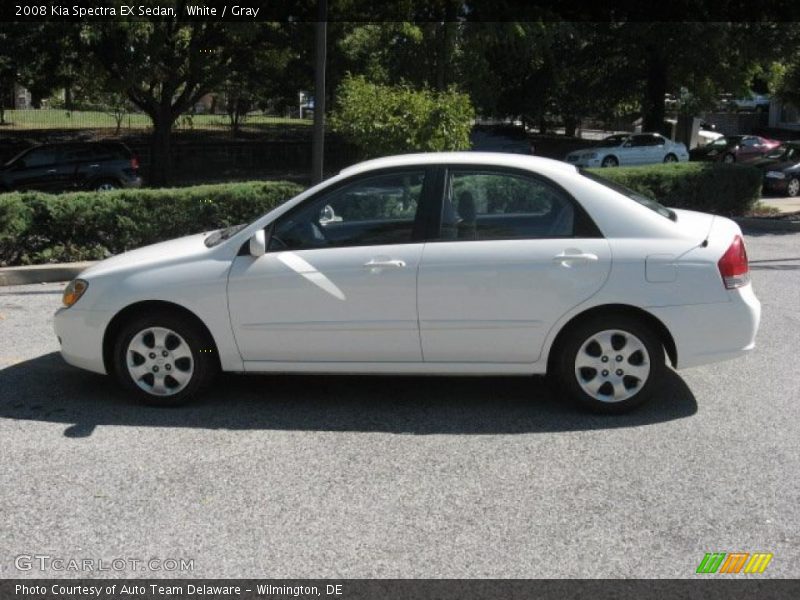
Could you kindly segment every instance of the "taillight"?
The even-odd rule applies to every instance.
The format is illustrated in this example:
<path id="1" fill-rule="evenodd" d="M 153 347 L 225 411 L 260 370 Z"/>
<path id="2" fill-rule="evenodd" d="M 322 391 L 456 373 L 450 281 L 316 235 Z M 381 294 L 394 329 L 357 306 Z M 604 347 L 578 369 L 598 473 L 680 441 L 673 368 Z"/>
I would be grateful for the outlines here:
<path id="1" fill-rule="evenodd" d="M 131 168 L 134 170 L 138 170 L 140 165 L 139 160 L 137 156 L 133 156 L 131 159 Z"/>
<path id="2" fill-rule="evenodd" d="M 747 285 L 750 281 L 748 260 L 744 242 L 741 236 L 736 235 L 730 246 L 718 262 L 718 267 L 726 289 L 734 289 Z"/>

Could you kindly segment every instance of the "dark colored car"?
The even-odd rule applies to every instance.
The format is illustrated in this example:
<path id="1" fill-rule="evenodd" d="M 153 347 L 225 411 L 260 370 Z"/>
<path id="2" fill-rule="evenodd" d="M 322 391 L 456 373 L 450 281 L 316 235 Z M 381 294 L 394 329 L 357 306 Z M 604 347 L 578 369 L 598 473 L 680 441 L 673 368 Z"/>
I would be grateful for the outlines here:
<path id="1" fill-rule="evenodd" d="M 85 142 L 72 143 L 47 144 L 33 147 L 17 155 L 0 168 L 0 191 L 23 190 L 31 189 L 52 192 L 79 190 L 93 190 L 102 191 L 120 188 L 141 187 L 142 181 L 138 173 L 139 160 L 126 145 L 118 142 Z"/>
<path id="2" fill-rule="evenodd" d="M 800 195 L 800 140 L 785 143 L 767 154 L 753 164 L 764 171 L 763 188 L 769 192 L 794 197 Z"/>
<path id="3" fill-rule="evenodd" d="M 728 163 L 741 162 L 751 162 L 758 159 L 779 146 L 781 142 L 753 135 L 737 135 L 722 137 L 709 143 L 704 146 L 695 148 L 690 151 L 690 161 L 719 161 Z"/>

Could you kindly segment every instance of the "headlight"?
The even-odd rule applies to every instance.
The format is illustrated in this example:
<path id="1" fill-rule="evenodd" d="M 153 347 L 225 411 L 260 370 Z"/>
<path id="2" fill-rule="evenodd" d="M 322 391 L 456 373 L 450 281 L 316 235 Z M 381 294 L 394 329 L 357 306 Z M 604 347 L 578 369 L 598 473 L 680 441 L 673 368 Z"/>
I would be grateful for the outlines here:
<path id="1" fill-rule="evenodd" d="M 587 159 L 593 159 L 597 158 L 597 153 L 586 153 L 582 155 L 582 158 Z"/>
<path id="2" fill-rule="evenodd" d="M 781 179 L 785 179 L 786 175 L 782 172 L 778 171 L 769 171 L 765 174 L 767 178 Z"/>
<path id="3" fill-rule="evenodd" d="M 75 279 L 68 284 L 64 291 L 62 300 L 65 307 L 70 307 L 76 303 L 82 296 L 88 288 L 88 282 L 81 279 Z"/>

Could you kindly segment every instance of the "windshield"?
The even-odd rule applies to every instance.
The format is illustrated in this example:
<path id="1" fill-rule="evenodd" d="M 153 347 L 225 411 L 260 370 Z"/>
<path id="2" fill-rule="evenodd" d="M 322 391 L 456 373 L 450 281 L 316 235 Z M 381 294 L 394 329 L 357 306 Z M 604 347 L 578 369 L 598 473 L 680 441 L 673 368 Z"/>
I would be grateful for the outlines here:
<path id="1" fill-rule="evenodd" d="M 204 241 L 205 245 L 210 248 L 215 246 L 228 239 L 243 229 L 247 224 L 237 224 L 239 225 L 230 226 L 226 228 L 218 230 L 210 234 Z"/>
<path id="2" fill-rule="evenodd" d="M 624 134 L 616 134 L 605 138 L 601 142 L 600 146 L 619 146 L 631 136 Z"/>
<path id="3" fill-rule="evenodd" d="M 29 152 L 29 149 L 27 149 L 23 151 L 14 156 L 4 164 L 5 168 L 10 166 L 21 157 Z"/>
<path id="4" fill-rule="evenodd" d="M 644 206 L 673 221 L 677 221 L 677 216 L 675 212 L 649 197 L 618 183 L 609 180 L 596 174 L 583 169 L 579 169 L 580 174 L 635 201 Z"/>
<path id="5" fill-rule="evenodd" d="M 726 147 L 729 145 L 734 145 L 738 144 L 741 140 L 741 136 L 737 136 L 733 137 L 725 137 L 719 138 L 708 144 L 706 146 L 721 147 Z"/>

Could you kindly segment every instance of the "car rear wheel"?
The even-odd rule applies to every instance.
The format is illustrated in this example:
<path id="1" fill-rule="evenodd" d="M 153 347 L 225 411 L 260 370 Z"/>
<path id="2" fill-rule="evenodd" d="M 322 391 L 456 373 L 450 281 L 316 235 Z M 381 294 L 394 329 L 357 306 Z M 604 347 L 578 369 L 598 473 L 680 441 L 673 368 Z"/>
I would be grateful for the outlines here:
<path id="1" fill-rule="evenodd" d="M 592 411 L 604 413 L 622 413 L 633 409 L 647 401 L 659 384 L 666 368 L 663 348 L 658 338 L 644 322 L 626 315 L 608 316 L 604 315 L 581 322 L 568 331 L 557 352 L 556 361 L 556 375 L 563 389 L 567 391 L 571 398 Z"/>
<path id="2" fill-rule="evenodd" d="M 735 163 L 736 159 L 734 155 L 730 153 L 728 153 L 723 156 L 722 162 L 730 164 Z"/>
<path id="3" fill-rule="evenodd" d="M 166 312 L 136 318 L 122 328 L 115 343 L 114 362 L 116 378 L 140 400 L 148 404 L 162 406 L 173 406 L 186 403 L 210 383 L 219 368 L 213 342 L 205 331 L 197 323 L 183 315 Z"/>
<path id="4" fill-rule="evenodd" d="M 787 185 L 787 195 L 791 197 L 797 197 L 800 193 L 800 180 L 796 177 L 792 177 L 789 181 Z"/>
<path id="5" fill-rule="evenodd" d="M 607 156 L 602 160 L 601 165 L 603 167 L 615 167 L 619 166 L 619 162 L 617 158 L 613 156 Z"/>
<path id="6" fill-rule="evenodd" d="M 665 157 L 663 161 L 665 163 L 674 163 L 678 162 L 678 157 L 674 154 L 670 153 L 665 156 Z"/>

